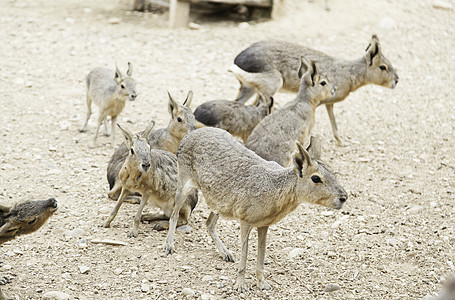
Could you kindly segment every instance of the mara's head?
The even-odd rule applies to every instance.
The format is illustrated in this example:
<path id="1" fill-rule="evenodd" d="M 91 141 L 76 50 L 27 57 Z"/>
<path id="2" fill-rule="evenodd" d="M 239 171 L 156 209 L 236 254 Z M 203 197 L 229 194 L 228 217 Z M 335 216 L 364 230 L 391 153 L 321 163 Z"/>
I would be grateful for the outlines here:
<path id="1" fill-rule="evenodd" d="M 136 84 L 135 80 L 131 77 L 133 68 L 132 69 L 132 65 L 129 61 L 128 64 L 128 69 L 126 75 L 126 76 L 121 73 L 116 64 L 116 69 L 114 77 L 114 81 L 116 82 L 117 86 L 118 93 L 124 97 L 127 97 L 130 101 L 134 101 L 135 100 L 137 96 L 136 91 Z"/>
<path id="2" fill-rule="evenodd" d="M 58 201 L 54 198 L 50 198 L 46 200 L 27 201 L 17 204 L 7 212 L 2 212 L 2 217 L 1 215 L 2 223 L 0 229 L 0 243 L 12 239 L 16 236 L 30 233 L 39 229 L 58 208 Z"/>
<path id="3" fill-rule="evenodd" d="M 378 37 L 375 35 L 373 35 L 369 44 L 366 50 L 365 56 L 366 70 L 366 82 L 386 87 L 393 88 L 398 84 L 399 77 L 392 65 L 390 61 L 382 54 L 381 47 Z"/>
<path id="4" fill-rule="evenodd" d="M 151 121 L 145 131 L 140 134 L 134 135 L 128 130 L 123 128 L 118 124 L 117 125 L 121 130 L 124 135 L 126 144 L 129 149 L 129 153 L 127 159 L 129 167 L 130 166 L 136 167 L 141 173 L 146 173 L 150 170 L 151 166 L 151 151 L 150 146 L 147 141 L 147 137 L 149 136 L 152 129 L 156 122 Z"/>
<path id="5" fill-rule="evenodd" d="M 300 66 L 298 71 L 298 75 L 301 81 L 300 82 L 299 93 L 303 92 L 308 93 L 312 102 L 318 106 L 319 102 L 330 98 L 334 96 L 336 91 L 336 87 L 328 81 L 326 77 L 318 73 L 317 64 L 313 61 L 308 62 L 302 55 L 300 62 Z"/>
<path id="6" fill-rule="evenodd" d="M 348 197 L 347 193 L 339 183 L 331 169 L 323 162 L 320 159 L 321 148 L 319 139 L 312 137 L 309 147 L 305 150 L 303 146 L 298 142 L 296 141 L 297 149 L 292 156 L 293 169 L 299 178 L 299 180 L 296 191 L 297 193 L 297 197 L 302 197 L 301 200 L 307 202 L 314 203 L 331 208 L 340 209 L 347 199 Z"/>
<path id="7" fill-rule="evenodd" d="M 169 124 L 170 130 L 171 135 L 181 140 L 186 134 L 196 129 L 196 121 L 194 116 L 190 108 L 191 103 L 193 95 L 193 91 L 189 91 L 185 100 L 184 100 L 182 105 L 179 105 L 173 98 L 169 92 L 168 93 L 169 98 L 168 109 L 171 119 Z"/>

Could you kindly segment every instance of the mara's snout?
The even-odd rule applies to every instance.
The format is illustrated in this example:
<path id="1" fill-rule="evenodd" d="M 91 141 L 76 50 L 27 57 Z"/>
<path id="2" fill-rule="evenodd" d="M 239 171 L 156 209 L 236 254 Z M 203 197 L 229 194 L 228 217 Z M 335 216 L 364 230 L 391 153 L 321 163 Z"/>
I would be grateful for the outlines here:
<path id="1" fill-rule="evenodd" d="M 398 74 L 395 79 L 391 82 L 391 88 L 394 89 L 398 83 L 399 79 Z"/>
<path id="2" fill-rule="evenodd" d="M 336 93 L 336 88 L 334 85 L 333 88 L 331 90 L 331 97 L 334 97 Z"/>
<path id="3" fill-rule="evenodd" d="M 135 94 L 130 94 L 129 96 L 129 100 L 132 101 L 134 101 L 136 99 L 137 95 Z"/>
<path id="4" fill-rule="evenodd" d="M 52 197 L 53 198 L 49 198 L 48 200 L 50 203 L 49 207 L 51 207 L 51 211 L 56 211 L 58 209 L 59 205 L 58 200 Z"/>
<path id="5" fill-rule="evenodd" d="M 337 209 L 341 209 L 343 205 L 346 201 L 348 197 L 346 193 L 343 194 L 338 197 L 334 199 L 334 208 Z"/>

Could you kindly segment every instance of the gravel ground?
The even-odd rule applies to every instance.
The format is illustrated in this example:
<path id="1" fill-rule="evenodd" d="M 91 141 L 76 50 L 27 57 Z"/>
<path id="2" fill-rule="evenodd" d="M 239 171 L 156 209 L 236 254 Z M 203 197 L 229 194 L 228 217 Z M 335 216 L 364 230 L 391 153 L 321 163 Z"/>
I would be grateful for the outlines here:
<path id="1" fill-rule="evenodd" d="M 331 12 L 324 11 L 324 1 L 288 0 L 283 16 L 273 21 L 258 23 L 239 23 L 224 16 L 191 16 L 201 29 L 167 29 L 168 14 L 130 13 L 125 1 L 3 0 L 0 12 L 0 78 L 2 82 L 0 152 L 0 202 L 10 204 L 24 200 L 58 197 L 61 208 L 39 232 L 2 245 L 0 275 L 10 281 L 2 290 L 14 299 L 42 299 L 49 291 L 59 291 L 74 299 L 175 299 L 185 298 L 218 299 L 418 299 L 434 294 L 455 271 L 455 206 L 454 83 L 455 55 L 454 2 L 421 0 L 331 1 Z M 153 231 L 151 225 L 141 223 L 139 236 L 133 240 L 127 237 L 137 205 L 124 204 L 110 229 L 100 227 L 115 203 L 107 198 L 106 165 L 113 151 L 108 138 L 101 135 L 99 148 L 89 149 L 95 126 L 95 116 L 90 120 L 88 133 L 78 133 L 85 114 L 85 77 L 92 68 L 99 66 L 114 68 L 116 61 L 122 71 L 129 60 L 133 63 L 138 93 L 137 101 L 127 104 L 118 121 L 133 131 L 141 131 L 152 118 L 160 129 L 168 124 L 167 89 L 181 102 L 190 88 L 194 92 L 193 107 L 212 99 L 234 99 L 239 85 L 227 70 L 238 52 L 259 39 L 277 38 L 304 44 L 333 55 L 350 59 L 361 57 L 373 33 L 378 34 L 384 55 L 392 61 L 401 78 L 395 90 L 374 86 L 363 87 L 335 107 L 340 133 L 348 146 L 338 147 L 333 138 L 325 108 L 318 109 L 313 133 L 322 137 L 323 158 L 332 166 L 349 195 L 348 203 L 340 212 L 304 204 L 269 230 L 265 274 L 274 289 L 260 292 L 255 286 L 256 232 L 252 231 L 246 279 L 251 289 L 242 295 L 232 290 L 237 265 L 221 260 L 205 229 L 208 208 L 202 200 L 190 218 L 191 231 L 176 233 L 176 254 L 165 258 L 161 246 L 167 233 Z M 240 251 L 238 222 L 222 220 L 218 226 L 222 240 L 238 259 Z M 125 247 L 92 243 L 97 239 L 110 239 L 125 242 Z M 292 94 L 278 93 L 275 98 L 280 106 L 293 98 Z M 333 292 L 323 291 L 329 283 L 339 285 L 340 289 Z M 117 134 L 117 145 L 122 142 L 122 134 Z"/>

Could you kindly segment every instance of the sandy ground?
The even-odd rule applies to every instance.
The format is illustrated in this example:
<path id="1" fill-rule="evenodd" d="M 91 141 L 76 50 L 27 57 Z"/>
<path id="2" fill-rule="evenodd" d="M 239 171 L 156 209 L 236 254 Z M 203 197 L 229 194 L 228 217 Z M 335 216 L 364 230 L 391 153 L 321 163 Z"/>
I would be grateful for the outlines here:
<path id="1" fill-rule="evenodd" d="M 225 17 L 195 18 L 202 28 L 167 30 L 167 14 L 130 13 L 124 1 L 2 0 L 0 12 L 0 76 L 1 82 L 0 113 L 0 202 L 9 204 L 28 199 L 42 199 L 54 196 L 60 200 L 60 209 L 39 232 L 4 244 L 1 248 L 0 274 L 11 282 L 1 288 L 14 299 L 41 299 L 48 291 L 60 291 L 75 299 L 169 299 L 189 297 L 208 299 L 298 299 L 420 299 L 439 290 L 445 279 L 455 273 L 455 207 L 454 82 L 455 56 L 454 1 L 448 2 L 451 8 L 438 8 L 430 0 L 331 1 L 332 10 L 326 13 L 323 1 L 289 0 L 284 16 L 274 21 L 241 25 Z M 308 45 L 332 55 L 353 59 L 361 57 L 373 33 L 379 34 L 383 52 L 398 70 L 400 81 L 394 90 L 373 86 L 363 87 L 335 107 L 340 133 L 349 146 L 339 148 L 333 139 L 325 108 L 318 109 L 313 133 L 322 137 L 324 159 L 332 166 L 349 195 L 348 203 L 341 212 L 304 204 L 269 231 L 266 258 L 266 276 L 274 289 L 260 292 L 255 286 L 256 232 L 252 232 L 246 278 L 251 289 L 242 295 L 232 290 L 237 264 L 223 262 L 204 228 L 208 210 L 203 200 L 199 203 L 190 220 L 191 232 L 176 234 L 176 254 L 164 258 L 161 247 L 167 233 L 153 231 L 151 225 L 141 224 L 138 238 L 127 238 L 137 206 L 125 203 L 110 229 L 100 228 L 114 204 L 107 196 L 106 165 L 113 151 L 108 138 L 101 135 L 97 149 L 87 148 L 94 134 L 95 116 L 90 120 L 88 133 L 78 133 L 85 114 L 85 77 L 92 68 L 102 66 L 113 68 L 116 61 L 123 71 L 128 61 L 133 62 L 138 94 L 137 102 L 128 103 L 118 121 L 133 131 L 141 131 L 152 118 L 160 128 L 168 124 L 167 89 L 181 102 L 189 89 L 194 91 L 193 108 L 207 100 L 235 98 L 239 84 L 227 70 L 238 52 L 259 39 L 277 38 Z M 219 221 L 218 230 L 227 247 L 239 258 L 239 224 L 234 221 Z M 111 246 L 91 243 L 96 239 L 112 239 L 125 242 L 127 246 Z M 294 95 L 279 93 L 275 98 L 280 106 Z M 324 287 L 332 282 L 342 288 L 332 293 L 323 292 Z M 122 142 L 122 134 L 117 134 L 116 145 Z"/>

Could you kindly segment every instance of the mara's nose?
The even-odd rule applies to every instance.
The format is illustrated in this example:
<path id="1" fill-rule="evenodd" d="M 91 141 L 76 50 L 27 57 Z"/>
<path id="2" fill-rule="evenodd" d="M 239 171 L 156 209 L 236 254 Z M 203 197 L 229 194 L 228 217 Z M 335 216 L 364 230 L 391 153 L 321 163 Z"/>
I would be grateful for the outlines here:
<path id="1" fill-rule="evenodd" d="M 347 196 L 343 196 L 339 198 L 340 203 L 342 204 L 346 202 L 347 198 Z"/>
<path id="2" fill-rule="evenodd" d="M 137 96 L 136 94 L 131 94 L 130 96 L 130 100 L 133 101 L 134 101 Z"/>
<path id="3" fill-rule="evenodd" d="M 142 163 L 142 165 L 141 165 L 144 171 L 148 171 L 150 167 L 150 163 Z"/>
<path id="4" fill-rule="evenodd" d="M 336 87 L 334 86 L 331 90 L 332 97 L 335 95 L 336 91 Z"/>

